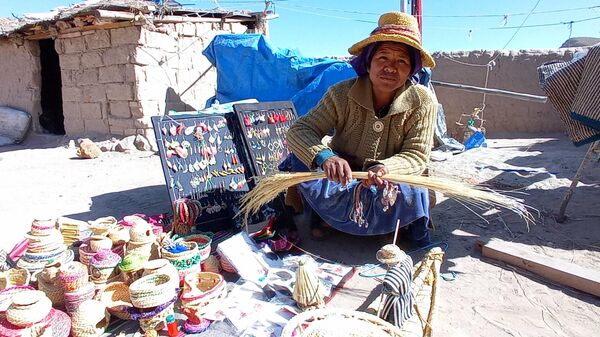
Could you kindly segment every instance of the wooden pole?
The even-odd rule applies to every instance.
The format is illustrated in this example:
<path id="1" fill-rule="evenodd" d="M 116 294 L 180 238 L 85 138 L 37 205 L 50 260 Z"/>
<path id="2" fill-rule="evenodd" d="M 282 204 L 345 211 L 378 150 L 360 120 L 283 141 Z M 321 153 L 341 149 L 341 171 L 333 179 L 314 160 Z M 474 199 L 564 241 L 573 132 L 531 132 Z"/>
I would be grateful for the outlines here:
<path id="1" fill-rule="evenodd" d="M 521 93 L 514 92 L 500 89 L 484 88 L 468 85 L 458 84 L 436 81 L 432 80 L 431 83 L 437 85 L 465 91 L 475 92 L 479 92 L 488 94 L 507 97 L 522 100 L 543 103 L 547 103 L 547 97 L 529 94 Z"/>

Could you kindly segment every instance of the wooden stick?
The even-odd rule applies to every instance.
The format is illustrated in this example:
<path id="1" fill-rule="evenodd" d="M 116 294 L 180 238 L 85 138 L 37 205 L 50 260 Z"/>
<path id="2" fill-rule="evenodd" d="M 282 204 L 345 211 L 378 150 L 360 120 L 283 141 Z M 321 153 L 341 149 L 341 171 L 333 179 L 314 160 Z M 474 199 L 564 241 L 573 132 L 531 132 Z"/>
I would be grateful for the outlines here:
<path id="1" fill-rule="evenodd" d="M 395 245 L 396 245 L 398 232 L 399 230 L 400 225 L 400 221 L 398 218 L 394 234 L 394 236 L 392 244 Z"/>
<path id="2" fill-rule="evenodd" d="M 527 270 L 550 280 L 579 290 L 600 297 L 600 272 L 582 267 L 572 263 L 527 251 L 511 243 L 497 239 L 493 239 L 488 242 L 477 241 L 477 247 L 480 248 L 483 256 L 495 259 Z"/>
<path id="3" fill-rule="evenodd" d="M 516 99 L 529 101 L 541 103 L 546 103 L 548 97 L 543 96 L 521 93 L 514 92 L 506 90 L 488 88 L 484 88 L 475 86 L 459 84 L 450 83 L 431 80 L 431 84 L 452 88 L 465 91 L 478 92 L 494 95 L 508 97 Z"/>

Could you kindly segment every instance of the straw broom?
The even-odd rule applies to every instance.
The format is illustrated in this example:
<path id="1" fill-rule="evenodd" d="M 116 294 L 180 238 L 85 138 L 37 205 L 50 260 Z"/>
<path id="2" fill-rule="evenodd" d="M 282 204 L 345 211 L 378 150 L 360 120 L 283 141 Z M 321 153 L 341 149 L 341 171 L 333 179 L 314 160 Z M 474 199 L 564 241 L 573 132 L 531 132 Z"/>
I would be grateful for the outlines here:
<path id="1" fill-rule="evenodd" d="M 486 206 L 503 208 L 515 212 L 528 223 L 533 221 L 533 217 L 524 204 L 519 199 L 501 194 L 489 189 L 443 178 L 422 176 L 387 174 L 384 179 L 396 183 L 402 183 L 433 190 L 442 193 L 448 197 L 459 200 L 464 203 L 480 207 Z M 280 193 L 297 184 L 326 177 L 325 172 L 299 172 L 295 173 L 280 173 L 261 178 L 256 187 L 241 199 L 241 209 L 239 214 L 246 219 L 251 215 L 258 213 L 261 207 L 274 199 Z M 368 179 L 368 172 L 353 172 L 353 179 Z"/>

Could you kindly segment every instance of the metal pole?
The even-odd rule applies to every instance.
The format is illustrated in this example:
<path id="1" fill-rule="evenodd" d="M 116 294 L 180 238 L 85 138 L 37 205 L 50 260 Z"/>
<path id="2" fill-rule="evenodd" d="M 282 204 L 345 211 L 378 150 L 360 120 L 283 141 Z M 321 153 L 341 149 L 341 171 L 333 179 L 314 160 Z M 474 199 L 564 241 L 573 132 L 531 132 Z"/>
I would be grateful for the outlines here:
<path id="1" fill-rule="evenodd" d="M 408 0 L 401 0 L 400 3 L 400 11 L 406 13 L 407 13 L 408 4 Z"/>
<path id="2" fill-rule="evenodd" d="M 529 94 L 521 93 L 498 89 L 485 88 L 474 86 L 459 84 L 450 83 L 437 81 L 432 80 L 431 83 L 439 86 L 452 88 L 465 91 L 486 93 L 487 94 L 502 96 L 522 100 L 543 103 L 547 103 L 547 97 Z"/>

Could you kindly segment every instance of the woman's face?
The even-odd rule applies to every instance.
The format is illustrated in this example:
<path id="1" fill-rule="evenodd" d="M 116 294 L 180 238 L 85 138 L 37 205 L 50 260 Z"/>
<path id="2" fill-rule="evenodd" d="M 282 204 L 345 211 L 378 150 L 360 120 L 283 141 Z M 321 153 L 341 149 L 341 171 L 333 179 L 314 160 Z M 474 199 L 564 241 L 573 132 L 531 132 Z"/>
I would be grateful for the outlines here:
<path id="1" fill-rule="evenodd" d="M 375 93 L 386 93 L 395 92 L 398 88 L 402 87 L 407 80 L 411 70 L 411 64 L 409 51 L 409 47 L 401 43 L 389 42 L 383 42 L 378 47 L 371 60 L 369 72 L 369 77 L 372 83 L 373 89 Z"/>

